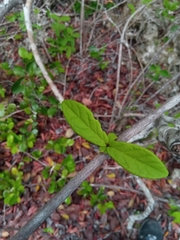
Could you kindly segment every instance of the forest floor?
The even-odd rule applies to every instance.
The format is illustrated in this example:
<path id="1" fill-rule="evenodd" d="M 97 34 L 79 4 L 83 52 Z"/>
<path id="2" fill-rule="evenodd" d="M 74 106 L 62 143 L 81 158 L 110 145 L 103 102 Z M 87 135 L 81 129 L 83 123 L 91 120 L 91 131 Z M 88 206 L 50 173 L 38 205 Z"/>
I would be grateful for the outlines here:
<path id="1" fill-rule="evenodd" d="M 115 110 L 113 110 L 116 88 L 120 37 L 115 28 L 106 26 L 100 21 L 96 26 L 91 41 L 91 45 L 98 47 L 106 46 L 102 57 L 104 62 L 108 62 L 107 68 L 101 70 L 98 60 L 89 56 L 86 44 L 90 35 L 84 31 L 83 40 L 83 54 L 80 54 L 79 45 L 79 38 L 76 42 L 76 52 L 68 60 L 64 54 L 59 55 L 59 59 L 62 65 L 66 70 L 64 75 L 58 76 L 54 82 L 65 99 L 73 99 L 86 105 L 100 122 L 104 131 L 109 132 L 113 131 L 117 134 L 132 126 L 153 110 L 165 103 L 171 93 L 158 92 L 158 84 L 153 85 L 149 79 L 142 77 L 141 83 L 129 89 L 143 69 L 134 52 L 130 60 L 127 47 L 123 46 L 122 51 L 123 64 L 121 68 L 118 98 Z M 87 179 L 93 187 L 93 192 L 97 193 L 100 187 L 104 187 L 104 192 L 114 204 L 114 208 L 101 215 L 96 206 L 92 207 L 88 198 L 84 198 L 75 191 L 71 197 L 71 204 L 62 204 L 42 225 L 28 240 L 51 240 L 55 239 L 70 240 L 104 240 L 135 239 L 141 222 L 136 222 L 129 237 L 126 227 L 128 218 L 131 214 L 143 212 L 148 203 L 143 192 L 133 176 L 121 168 L 112 160 L 108 160 Z M 43 155 L 39 161 L 32 161 L 24 164 L 22 169 L 24 173 L 23 179 L 26 192 L 21 196 L 21 202 L 13 206 L 6 206 L 0 200 L 0 236 L 0 240 L 9 239 L 47 202 L 54 196 L 48 192 L 49 179 L 45 180 L 42 175 L 43 168 L 50 165 L 52 161 L 56 163 L 61 162 L 64 156 L 51 151 L 44 151 L 47 142 L 68 135 L 69 127 L 60 111 L 56 116 L 50 117 L 38 115 L 38 137 L 33 149 L 42 149 Z M 170 178 L 157 180 L 142 179 L 148 187 L 155 201 L 155 206 L 151 216 L 159 220 L 164 232 L 164 240 L 172 240 L 179 239 L 179 225 L 173 222 L 173 218 L 168 213 L 171 203 L 179 204 L 180 190 L 172 187 Z M 74 175 L 96 156 L 98 150 L 94 145 L 90 144 L 80 137 L 73 135 L 74 145 L 68 148 L 67 153 L 72 155 L 76 163 L 76 168 Z M 155 153 L 165 164 L 171 175 L 173 169 L 180 165 L 162 145 L 157 141 L 155 130 L 147 138 L 137 142 Z M 23 45 L 23 41 L 10 38 L 4 40 L 1 35 L 0 42 L 5 44 L 0 50 L 0 63 L 12 59 L 12 64 L 20 63 L 18 48 Z M 12 156 L 10 150 L 6 148 L 3 141 L 0 145 L 1 152 L 0 157 L 1 161 L 0 166 L 1 170 L 9 169 L 14 166 L 18 165 L 22 158 L 22 152 Z M 10 77 L 0 68 L 2 84 L 9 81 L 11 86 L 18 78 Z M 11 35 L 17 31 L 18 21 L 11 24 L 8 34 Z M 13 116 L 18 121 L 26 119 L 25 113 L 18 113 Z M 85 23 L 84 30 L 94 21 L 93 17 L 89 17 Z M 13 103 L 15 97 L 9 88 L 6 93 Z M 80 22 L 76 19 L 71 23 L 75 28 L 79 29 Z M 124 104 L 123 109 L 118 119 L 112 116 L 118 116 L 118 112 L 122 103 Z M 48 86 L 45 91 L 46 95 L 52 95 L 51 90 Z M 41 51 L 47 59 L 46 50 L 42 45 Z M 45 233 L 46 228 L 51 228 L 52 232 Z M 22 37 L 27 38 L 26 32 Z M 21 94 L 17 97 L 21 100 Z"/>

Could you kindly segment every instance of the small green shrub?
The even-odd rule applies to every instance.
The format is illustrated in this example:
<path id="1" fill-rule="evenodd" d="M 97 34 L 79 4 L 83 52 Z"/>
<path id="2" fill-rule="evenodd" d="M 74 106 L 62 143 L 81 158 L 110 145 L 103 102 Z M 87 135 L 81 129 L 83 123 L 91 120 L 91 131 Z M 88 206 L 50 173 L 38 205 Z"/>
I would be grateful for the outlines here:
<path id="1" fill-rule="evenodd" d="M 92 206 L 97 206 L 97 207 L 102 215 L 103 214 L 109 209 L 113 209 L 114 207 L 113 202 L 108 200 L 107 196 L 104 191 L 104 188 L 102 187 L 95 193 L 91 185 L 86 181 L 84 181 L 81 185 L 80 189 L 77 192 L 77 193 L 85 198 L 89 198 Z"/>
<path id="2" fill-rule="evenodd" d="M 145 75 L 154 81 L 158 81 L 161 80 L 159 79 L 163 77 L 166 78 L 170 78 L 171 76 L 171 75 L 167 70 L 163 69 L 158 65 L 154 65 L 154 64 L 150 66 L 149 69 L 149 73 Z"/>
<path id="3" fill-rule="evenodd" d="M 75 165 L 76 165 L 73 158 L 71 154 L 69 154 L 63 159 L 62 163 L 54 163 L 52 160 L 49 167 L 45 167 L 43 171 L 42 170 L 42 174 L 45 179 L 50 179 L 50 183 L 48 189 L 48 193 L 53 193 L 58 191 L 64 187 L 67 182 L 67 176 L 71 173 L 75 171 Z M 54 141 L 50 140 L 45 148 L 53 150 L 58 154 L 62 154 L 66 153 L 66 149 L 68 146 L 72 146 L 75 142 L 71 139 L 63 138 L 63 137 Z M 65 202 L 70 205 L 71 200 L 70 196 L 69 198 L 67 198 Z"/>
<path id="4" fill-rule="evenodd" d="M 89 49 L 90 56 L 95 59 L 99 62 L 99 66 L 101 70 L 103 70 L 107 68 L 109 63 L 108 61 L 104 61 L 103 59 L 103 55 L 105 52 L 105 47 L 99 48 L 98 48 L 94 46 L 90 46 Z"/>
<path id="5" fill-rule="evenodd" d="M 43 177 L 46 179 L 50 179 L 49 187 L 48 188 L 48 192 L 51 194 L 57 192 L 65 186 L 67 182 L 67 178 L 69 174 L 75 171 L 75 163 L 73 158 L 72 155 L 69 154 L 67 157 L 66 156 L 62 162 L 63 163 L 53 163 L 52 166 L 48 167 L 45 167 L 43 171 L 42 172 Z M 65 201 L 66 204 L 70 204 L 71 202 L 71 197 L 69 196 Z"/>
<path id="6" fill-rule="evenodd" d="M 173 217 L 174 219 L 172 220 L 176 223 L 180 224 L 180 207 L 174 205 L 170 205 L 170 210 L 168 211 L 169 215 Z"/>
<path id="7" fill-rule="evenodd" d="M 3 199 L 5 204 L 9 205 L 13 205 L 17 203 L 20 203 L 20 198 L 24 191 L 24 187 L 22 183 L 23 172 L 18 170 L 17 168 L 13 167 L 10 172 L 6 170 L 0 173 L 0 199 Z"/>
<path id="8" fill-rule="evenodd" d="M 70 57 L 76 50 L 75 46 L 76 40 L 80 35 L 73 27 L 69 26 L 67 26 L 67 24 L 70 20 L 70 17 L 66 16 L 60 16 L 60 17 L 55 14 L 51 13 L 49 13 L 49 17 L 51 18 L 53 22 L 51 26 L 54 32 L 54 36 L 47 39 L 47 43 L 48 42 L 50 46 L 48 49 L 49 53 L 53 56 L 56 56 L 58 52 L 59 53 L 61 54 L 65 53 L 67 58 L 71 58 Z"/>
<path id="9" fill-rule="evenodd" d="M 100 10 L 101 7 L 100 2 L 95 0 L 96 1 L 85 1 L 84 14 L 86 19 L 92 15 L 97 11 Z M 73 4 L 73 9 L 74 9 L 76 13 L 80 14 L 81 10 L 81 1 L 75 1 L 74 6 Z M 109 9 L 115 5 L 113 2 L 108 2 L 105 4 L 103 4 L 103 8 L 105 9 Z"/>
<path id="10" fill-rule="evenodd" d="M 106 134 L 101 128 L 100 122 L 94 118 L 92 112 L 87 108 L 83 105 L 78 102 L 71 100 L 64 100 L 62 104 L 62 109 L 65 117 L 67 121 L 73 130 L 88 141 L 99 146 L 99 151 L 107 154 L 125 169 L 131 173 L 142 177 L 154 179 L 167 177 L 168 171 L 164 165 L 153 153 L 146 149 L 137 145 L 124 142 L 120 142 L 117 140 L 117 136 L 113 133 Z"/>

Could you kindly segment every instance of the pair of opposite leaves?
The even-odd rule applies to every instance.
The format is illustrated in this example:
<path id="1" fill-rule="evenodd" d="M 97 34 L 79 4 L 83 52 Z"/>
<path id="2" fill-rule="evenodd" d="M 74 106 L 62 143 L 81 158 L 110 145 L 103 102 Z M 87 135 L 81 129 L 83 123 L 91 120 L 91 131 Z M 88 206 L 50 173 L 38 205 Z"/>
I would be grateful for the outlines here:
<path id="1" fill-rule="evenodd" d="M 100 147 L 100 151 L 108 154 L 120 165 L 126 170 L 135 175 L 146 178 L 154 179 L 167 177 L 168 172 L 166 168 L 162 162 L 150 151 L 144 148 L 137 145 L 123 142 L 116 141 L 117 137 L 114 133 L 106 134 L 101 128 L 100 122 L 94 118 L 92 113 L 90 110 L 80 103 L 72 100 L 64 100 L 62 104 L 62 109 L 65 117 L 67 121 L 73 130 L 79 135 L 88 141 L 99 146 Z"/>

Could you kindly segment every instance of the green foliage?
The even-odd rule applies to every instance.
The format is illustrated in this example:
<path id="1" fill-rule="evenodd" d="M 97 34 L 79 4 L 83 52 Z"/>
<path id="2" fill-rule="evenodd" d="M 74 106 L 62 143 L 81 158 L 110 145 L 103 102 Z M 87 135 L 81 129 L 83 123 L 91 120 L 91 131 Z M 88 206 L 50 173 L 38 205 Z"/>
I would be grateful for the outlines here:
<path id="1" fill-rule="evenodd" d="M 51 162 L 50 167 L 45 167 L 43 171 L 42 172 L 43 177 L 46 179 L 50 179 L 49 187 L 48 188 L 48 192 L 52 194 L 53 193 L 58 191 L 64 187 L 67 182 L 67 176 L 71 173 L 75 171 L 75 163 L 73 158 L 72 155 L 67 155 L 62 162 L 63 163 L 57 163 Z M 69 146 L 71 146 L 75 143 L 74 142 L 72 139 L 62 138 L 64 137 L 61 138 L 54 141 L 50 140 L 45 148 L 54 150 L 57 153 L 62 154 L 66 152 L 66 148 Z M 70 204 L 71 202 L 71 197 L 69 197 L 65 200 L 66 204 Z"/>
<path id="2" fill-rule="evenodd" d="M 174 20 L 175 16 L 174 18 L 173 12 L 177 10 L 180 6 L 180 2 L 179 1 L 163 0 L 163 4 L 164 8 L 161 14 L 163 17 L 168 18 L 171 20 Z"/>
<path id="3" fill-rule="evenodd" d="M 7 21 L 12 22 L 13 22 L 17 21 L 21 29 L 21 31 L 25 32 L 26 30 L 26 28 L 24 20 L 24 15 L 23 11 L 20 12 L 12 13 L 6 16 Z"/>
<path id="4" fill-rule="evenodd" d="M 135 6 L 133 4 L 129 3 L 130 4 L 127 4 L 128 7 L 131 11 L 131 15 L 132 14 L 137 10 L 135 10 Z"/>
<path id="5" fill-rule="evenodd" d="M 174 218 L 173 221 L 176 223 L 180 224 L 180 207 L 174 205 L 170 205 L 170 211 L 169 209 L 168 214 Z"/>
<path id="6" fill-rule="evenodd" d="M 48 38 L 47 41 L 50 45 L 50 47 L 48 49 L 49 53 L 53 56 L 56 56 L 58 52 L 59 53 L 61 54 L 65 53 L 67 58 L 71 58 L 70 57 L 75 51 L 75 45 L 76 39 L 80 36 L 78 32 L 70 26 L 66 26 L 66 24 L 70 21 L 70 17 L 66 16 L 57 16 L 57 15 L 53 13 L 49 13 L 49 17 L 51 18 L 53 22 L 51 26 L 54 32 L 55 36 L 51 37 Z"/>
<path id="7" fill-rule="evenodd" d="M 21 195 L 24 191 L 24 187 L 22 184 L 22 180 L 23 172 L 18 170 L 17 168 L 13 167 L 10 172 L 6 170 L 0 173 L 0 199 L 3 199 L 5 204 L 13 206 L 11 205 L 13 205 L 17 203 L 20 203 L 20 199 Z"/>
<path id="8" fill-rule="evenodd" d="M 40 70 L 34 60 L 32 53 L 27 51 L 25 48 L 21 47 L 18 51 L 19 55 L 22 59 L 21 65 L 11 67 L 6 63 L 1 63 L 0 66 L 8 75 L 13 75 L 17 76 L 17 79 L 11 88 L 12 94 L 21 94 L 22 99 L 19 105 L 12 103 L 0 103 L 0 129 L 1 133 L 0 140 L 6 142 L 7 147 L 11 149 L 12 154 L 19 152 L 26 152 L 29 148 L 33 148 L 38 134 L 37 124 L 37 114 L 42 114 L 51 118 L 60 110 L 60 104 L 57 99 L 53 96 L 46 96 L 44 92 L 47 86 L 46 82 L 43 78 Z M 17 108 L 29 116 L 27 118 L 23 123 L 22 126 L 18 127 L 18 132 L 17 129 L 17 120 L 11 117 L 6 117 L 10 114 L 11 115 L 16 112 Z M 0 93 L 2 97 L 5 97 L 5 89 L 2 87 L 0 87 Z M 14 129 L 16 126 L 16 132 Z M 48 103 L 46 107 L 46 102 Z"/>
<path id="9" fill-rule="evenodd" d="M 127 143 L 116 141 L 117 136 L 113 133 L 111 133 L 107 136 L 105 132 L 101 128 L 99 121 L 95 120 L 93 116 L 91 111 L 81 104 L 72 100 L 65 100 L 62 104 L 62 109 L 65 117 L 67 121 L 70 125 L 74 131 L 87 140 L 101 147 L 99 151 L 107 153 L 120 165 L 128 171 L 132 173 L 141 177 L 149 178 L 153 179 L 166 177 L 168 174 L 168 172 L 164 165 L 153 153 L 146 149 L 141 147 L 134 144 Z"/>
<path id="10" fill-rule="evenodd" d="M 54 232 L 53 228 L 49 227 L 45 228 L 42 230 L 46 233 L 48 233 L 53 234 Z"/>
<path id="11" fill-rule="evenodd" d="M 85 4 L 84 11 L 85 17 L 86 19 L 98 10 L 100 9 L 100 4 L 99 6 L 98 1 L 89 1 L 88 4 Z M 75 1 L 74 5 L 73 7 L 76 13 L 80 13 L 81 11 L 81 2 L 79 1 Z"/>
<path id="12" fill-rule="evenodd" d="M 163 163 L 150 151 L 137 145 L 133 144 L 115 141 L 111 141 L 113 142 L 110 142 L 110 147 L 107 147 L 107 153 L 120 165 L 125 169 L 131 173 L 140 176 L 140 177 L 149 178 L 153 179 L 166 177 L 168 174 L 168 172 Z"/>
<path id="13" fill-rule="evenodd" d="M 84 12 L 85 17 L 86 19 L 92 15 L 97 11 L 100 10 L 101 6 L 100 2 L 96 0 L 92 1 L 85 1 Z M 75 1 L 74 5 L 73 6 L 74 11 L 79 14 L 80 14 L 81 10 L 81 1 L 77 1 L 79 0 Z M 109 9 L 115 5 L 115 4 L 111 2 L 108 2 L 103 5 L 104 10 L 105 9 Z"/>
<path id="14" fill-rule="evenodd" d="M 99 121 L 95 120 L 91 111 L 89 110 L 83 105 L 79 103 L 72 100 L 66 100 L 62 102 L 62 107 L 64 115 L 69 124 L 77 134 L 78 134 L 90 142 L 91 142 L 99 146 L 105 146 L 108 142 L 108 138 L 106 134 L 101 128 Z"/>
<path id="15" fill-rule="evenodd" d="M 73 158 L 71 154 L 67 155 L 62 162 L 63 163 L 55 163 L 53 162 L 51 167 L 45 167 L 42 172 L 43 177 L 46 179 L 50 179 L 49 187 L 48 188 L 48 192 L 52 194 L 52 193 L 57 192 L 64 187 L 67 182 L 67 176 L 71 173 L 75 171 L 75 163 Z M 71 197 L 68 197 L 65 202 L 68 204 L 72 203 L 71 202 Z"/>
<path id="16" fill-rule="evenodd" d="M 102 187 L 97 191 L 99 192 L 94 193 L 94 191 L 91 185 L 86 181 L 84 181 L 81 185 L 81 186 L 77 193 L 85 198 L 89 198 L 92 206 L 97 206 L 97 207 L 102 215 L 103 214 L 109 209 L 113 209 L 114 207 L 112 201 L 106 201 L 108 200 L 107 196 L 104 191 L 104 188 Z"/>
<path id="17" fill-rule="evenodd" d="M 94 46 L 90 46 L 89 49 L 90 56 L 95 59 L 99 62 L 99 66 L 101 69 L 102 70 L 106 69 L 107 68 L 109 63 L 108 61 L 104 61 L 102 55 L 103 57 L 103 55 L 105 51 L 105 47 L 99 48 L 98 48 Z"/>
<path id="18" fill-rule="evenodd" d="M 155 64 L 151 65 L 149 69 L 149 73 L 146 75 L 149 77 L 154 81 L 157 81 L 161 79 L 159 78 L 167 78 L 171 77 L 170 73 L 166 70 L 162 69 L 159 65 L 153 65 Z"/>
<path id="19" fill-rule="evenodd" d="M 180 1 L 176 0 L 173 1 L 169 0 L 164 0 L 162 1 L 163 5 L 163 9 L 157 9 L 158 15 L 162 17 L 162 18 L 169 19 L 172 21 L 176 18 L 175 17 L 174 13 L 180 6 Z M 148 5 L 154 1 L 151 0 L 142 0 L 142 4 Z"/>
<path id="20" fill-rule="evenodd" d="M 4 98 L 5 96 L 5 87 L 4 89 L 0 83 L 0 97 Z"/>
<path id="21" fill-rule="evenodd" d="M 48 141 L 48 143 L 46 147 L 48 149 L 52 149 L 57 153 L 62 154 L 66 152 L 66 147 L 68 146 L 72 146 L 74 144 L 74 140 L 73 139 L 69 139 L 65 138 L 61 137 L 63 138 L 58 139 L 54 141 L 52 140 Z"/>

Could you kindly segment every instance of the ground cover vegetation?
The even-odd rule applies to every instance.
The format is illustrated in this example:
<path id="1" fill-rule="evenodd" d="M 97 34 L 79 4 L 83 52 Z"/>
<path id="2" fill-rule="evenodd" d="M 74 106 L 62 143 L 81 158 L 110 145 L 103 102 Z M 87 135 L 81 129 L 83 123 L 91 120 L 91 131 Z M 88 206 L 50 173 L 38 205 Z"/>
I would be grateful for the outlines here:
<path id="1" fill-rule="evenodd" d="M 178 43 L 180 39 L 179 26 L 180 20 L 179 15 L 180 5 L 178 1 L 165 0 L 161 3 L 154 1 L 127 1 L 123 2 L 109 1 L 84 1 L 38 2 L 33 4 L 32 11 L 32 23 L 35 41 L 42 60 L 50 76 L 60 92 L 66 100 L 62 104 L 56 99 L 37 64 L 30 47 L 27 36 L 24 14 L 20 6 L 15 9 L 4 18 L 0 27 L 0 71 L 1 75 L 0 90 L 0 203 L 2 217 L 0 221 L 2 238 L 12 236 L 28 219 L 85 166 L 90 162 L 97 153 L 102 152 L 110 155 L 112 159 L 108 160 L 82 183 L 80 187 L 51 215 L 32 237 L 36 239 L 110 239 L 125 238 L 127 231 L 125 223 L 131 214 L 143 212 L 149 201 L 140 189 L 136 180 L 130 173 L 143 177 L 152 179 L 163 178 L 159 180 L 144 180 L 157 203 L 151 216 L 160 216 L 167 239 L 178 239 L 178 225 L 180 216 L 179 205 L 179 189 L 173 189 L 171 178 L 165 179 L 168 174 L 166 167 L 170 173 L 175 166 L 179 165 L 170 154 L 156 139 L 157 135 L 154 130 L 134 144 L 116 141 L 118 135 L 135 124 L 153 110 L 161 106 L 170 97 L 179 93 L 180 85 L 178 79 L 180 60 L 180 49 Z M 174 108 L 165 114 L 178 117 L 179 108 Z M 130 239 L 135 239 L 138 226 L 138 222 Z M 148 155 L 150 159 L 146 165 Z M 170 223 L 171 227 L 167 228 Z"/>

